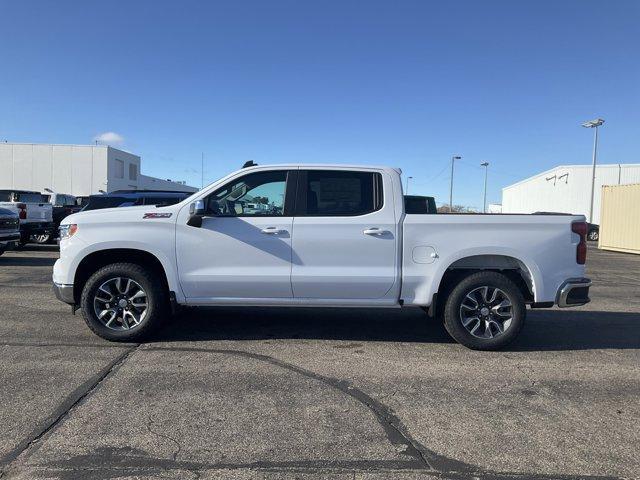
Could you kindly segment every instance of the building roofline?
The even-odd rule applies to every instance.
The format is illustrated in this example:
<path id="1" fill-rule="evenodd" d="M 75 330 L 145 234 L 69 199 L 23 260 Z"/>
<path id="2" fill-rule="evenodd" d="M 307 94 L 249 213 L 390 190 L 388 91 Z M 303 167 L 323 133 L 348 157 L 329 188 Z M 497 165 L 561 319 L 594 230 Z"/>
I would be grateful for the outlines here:
<path id="1" fill-rule="evenodd" d="M 580 168 L 592 168 L 592 164 L 579 164 L 575 165 L 559 165 L 539 173 L 531 176 L 512 184 L 502 188 L 503 191 L 522 184 L 539 177 L 546 175 L 559 169 Z M 609 163 L 605 164 L 598 164 L 596 167 L 597 169 L 602 168 L 623 167 L 640 167 L 640 163 Z"/>
<path id="2" fill-rule="evenodd" d="M 20 142 L 0 142 L 0 145 L 6 145 L 39 146 L 62 147 L 81 147 L 100 148 L 104 148 L 111 149 L 137 156 L 139 157 L 140 155 L 109 145 L 99 144 L 71 144 L 49 143 Z"/>

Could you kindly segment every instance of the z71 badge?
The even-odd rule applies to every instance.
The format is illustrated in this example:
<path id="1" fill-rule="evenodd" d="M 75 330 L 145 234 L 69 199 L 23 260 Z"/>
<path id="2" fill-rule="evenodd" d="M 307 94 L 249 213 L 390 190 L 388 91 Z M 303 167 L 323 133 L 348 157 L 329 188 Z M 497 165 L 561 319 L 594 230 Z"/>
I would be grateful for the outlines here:
<path id="1" fill-rule="evenodd" d="M 166 218 L 170 218 L 172 215 L 172 213 L 145 213 L 143 217 L 143 219 L 149 219 Z"/>

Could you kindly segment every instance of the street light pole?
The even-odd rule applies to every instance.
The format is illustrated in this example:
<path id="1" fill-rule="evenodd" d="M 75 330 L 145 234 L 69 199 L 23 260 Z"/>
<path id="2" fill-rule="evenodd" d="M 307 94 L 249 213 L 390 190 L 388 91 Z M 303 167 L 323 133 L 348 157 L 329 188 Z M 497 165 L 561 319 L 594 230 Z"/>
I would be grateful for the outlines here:
<path id="1" fill-rule="evenodd" d="M 483 208 L 483 213 L 486 213 L 486 208 L 487 188 L 487 179 L 489 162 L 484 162 L 480 164 L 481 166 L 485 167 L 484 186 Z"/>
<path id="2" fill-rule="evenodd" d="M 455 155 L 451 157 L 451 169 L 450 188 L 449 209 L 450 214 L 453 210 L 452 197 L 453 193 L 453 189 L 454 169 L 454 162 L 455 160 L 459 160 L 463 157 L 459 156 L 455 156 Z"/>
<path id="3" fill-rule="evenodd" d="M 604 123 L 604 119 L 599 118 L 583 123 L 582 126 L 586 128 L 594 128 L 594 142 L 593 146 L 592 167 L 592 176 L 591 191 L 590 200 L 589 219 L 589 223 L 593 223 L 593 211 L 595 188 L 595 181 L 596 171 L 597 157 L 598 135 L 598 127 Z"/>
<path id="4" fill-rule="evenodd" d="M 406 192 L 405 192 L 408 196 L 409 192 L 409 180 L 413 178 L 412 176 L 408 176 L 406 182 Z"/>

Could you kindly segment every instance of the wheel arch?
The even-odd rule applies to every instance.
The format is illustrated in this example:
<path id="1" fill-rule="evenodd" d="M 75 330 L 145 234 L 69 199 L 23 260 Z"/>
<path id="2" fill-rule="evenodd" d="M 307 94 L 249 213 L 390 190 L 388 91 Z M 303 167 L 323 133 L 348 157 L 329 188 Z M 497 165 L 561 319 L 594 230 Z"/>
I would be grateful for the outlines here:
<path id="1" fill-rule="evenodd" d="M 84 286 L 89 277 L 99 269 L 107 265 L 114 263 L 133 263 L 151 269 L 161 280 L 166 291 L 170 291 L 169 281 L 165 267 L 157 256 L 148 251 L 132 248 L 110 248 L 92 252 L 87 255 L 81 260 L 76 269 L 73 282 L 74 288 L 74 301 L 79 304 L 81 294 Z"/>
<path id="2" fill-rule="evenodd" d="M 438 276 L 434 279 L 436 287 L 432 304 L 430 308 L 432 312 L 438 310 L 450 292 L 461 279 L 471 274 L 481 271 L 493 271 L 503 274 L 513 281 L 519 288 L 527 303 L 534 303 L 536 299 L 536 292 L 540 292 L 542 279 L 539 271 L 533 262 L 524 259 L 512 252 L 469 252 L 465 255 L 462 251 L 456 258 L 450 259 L 446 266 L 441 269 Z"/>

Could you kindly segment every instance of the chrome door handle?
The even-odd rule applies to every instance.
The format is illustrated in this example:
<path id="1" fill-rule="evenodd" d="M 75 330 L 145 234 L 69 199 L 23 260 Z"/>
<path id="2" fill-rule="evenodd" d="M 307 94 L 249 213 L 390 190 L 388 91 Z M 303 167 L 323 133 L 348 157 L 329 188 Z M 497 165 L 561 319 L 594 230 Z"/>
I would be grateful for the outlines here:
<path id="1" fill-rule="evenodd" d="M 279 234 L 286 233 L 286 230 L 275 227 L 267 227 L 263 229 L 262 228 L 261 233 L 266 234 L 275 235 Z"/>
<path id="2" fill-rule="evenodd" d="M 363 234 L 368 235 L 377 236 L 384 235 L 390 233 L 390 232 L 386 230 L 382 230 L 376 227 L 372 227 L 363 231 Z"/>

